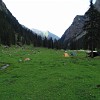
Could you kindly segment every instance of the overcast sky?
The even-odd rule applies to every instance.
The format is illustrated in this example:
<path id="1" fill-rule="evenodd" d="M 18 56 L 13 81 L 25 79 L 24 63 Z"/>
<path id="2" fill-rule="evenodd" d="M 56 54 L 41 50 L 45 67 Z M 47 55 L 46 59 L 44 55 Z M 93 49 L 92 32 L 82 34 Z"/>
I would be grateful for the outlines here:
<path id="1" fill-rule="evenodd" d="M 11 12 L 17 19 L 20 23 L 31 29 L 32 28 L 38 29 L 44 31 L 48 30 L 49 31 L 55 34 L 60 37 L 64 34 L 65 30 L 70 26 L 73 20 L 76 15 L 84 15 L 84 13 L 88 10 L 89 6 L 89 1 L 91 0 L 3 0 L 7 7 Z"/>

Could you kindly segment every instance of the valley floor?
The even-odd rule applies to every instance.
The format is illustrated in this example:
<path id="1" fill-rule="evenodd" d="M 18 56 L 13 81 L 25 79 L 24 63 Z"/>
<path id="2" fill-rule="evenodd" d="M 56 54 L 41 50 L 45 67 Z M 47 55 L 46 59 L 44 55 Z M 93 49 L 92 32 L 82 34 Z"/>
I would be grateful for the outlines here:
<path id="1" fill-rule="evenodd" d="M 56 50 L 41 48 L 34 48 L 30 46 L 30 47 L 25 46 L 24 48 L 14 47 L 8 48 L 0 47 L 0 100 L 100 100 L 100 57 L 93 58 L 87 58 L 85 52 L 83 51 L 76 51 L 77 55 L 73 57 L 64 57 L 64 51 L 62 50 Z M 6 64 L 10 65 L 6 68 L 2 69 L 2 66 L 8 65 Z M 68 51 L 69 54 L 72 51 Z"/>

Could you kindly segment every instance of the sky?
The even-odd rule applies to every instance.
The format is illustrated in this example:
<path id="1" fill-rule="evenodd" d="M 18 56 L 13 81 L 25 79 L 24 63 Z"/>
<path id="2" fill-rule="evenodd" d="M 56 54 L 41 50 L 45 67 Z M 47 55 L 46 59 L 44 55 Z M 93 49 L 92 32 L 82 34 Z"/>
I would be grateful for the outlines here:
<path id="1" fill-rule="evenodd" d="M 64 34 L 65 31 L 71 24 L 76 15 L 84 15 L 85 13 L 89 8 L 90 0 L 3 0 L 7 7 L 10 11 L 16 18 L 19 22 L 21 24 L 31 29 L 33 28 L 36 29 L 43 31 L 49 31 L 56 35 L 60 37 Z M 95 0 L 94 1 L 95 3 Z"/>

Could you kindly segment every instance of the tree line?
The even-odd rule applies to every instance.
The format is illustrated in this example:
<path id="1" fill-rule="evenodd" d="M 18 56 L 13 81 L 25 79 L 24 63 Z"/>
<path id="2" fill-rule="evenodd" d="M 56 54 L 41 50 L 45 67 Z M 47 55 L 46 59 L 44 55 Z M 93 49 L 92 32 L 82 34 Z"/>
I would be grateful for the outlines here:
<path id="1" fill-rule="evenodd" d="M 17 45 L 21 46 L 26 45 L 31 45 L 31 44 L 35 47 L 42 47 L 55 49 L 59 49 L 61 48 L 59 40 L 55 40 L 57 39 L 53 40 L 52 38 L 47 39 L 49 38 L 45 37 L 44 38 L 39 35 L 38 35 L 31 30 L 24 26 L 20 24 L 16 18 L 11 14 L 9 10 L 8 9 L 8 14 L 0 10 L 0 44 L 9 46 L 13 45 Z"/>

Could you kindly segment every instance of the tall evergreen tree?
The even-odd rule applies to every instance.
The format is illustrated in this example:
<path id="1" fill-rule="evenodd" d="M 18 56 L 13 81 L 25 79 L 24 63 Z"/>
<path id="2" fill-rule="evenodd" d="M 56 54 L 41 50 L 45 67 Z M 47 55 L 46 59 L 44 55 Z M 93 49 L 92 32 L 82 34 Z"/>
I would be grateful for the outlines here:
<path id="1" fill-rule="evenodd" d="M 54 49 L 53 48 L 53 41 L 52 36 L 49 40 L 48 38 L 48 48 Z"/>
<path id="2" fill-rule="evenodd" d="M 85 48 L 86 48 L 90 49 L 92 53 L 91 57 L 93 57 L 93 50 L 98 47 L 97 46 L 96 44 L 100 41 L 98 41 L 98 34 L 100 34 L 98 31 L 99 27 L 99 23 L 98 23 L 100 19 L 100 15 L 98 11 L 96 9 L 93 4 L 93 0 L 90 0 L 90 7 L 88 11 L 87 13 L 86 11 L 86 13 L 88 20 L 87 22 L 86 20 L 84 27 L 83 28 L 86 32 L 85 39 L 84 40 L 85 44 Z"/>

